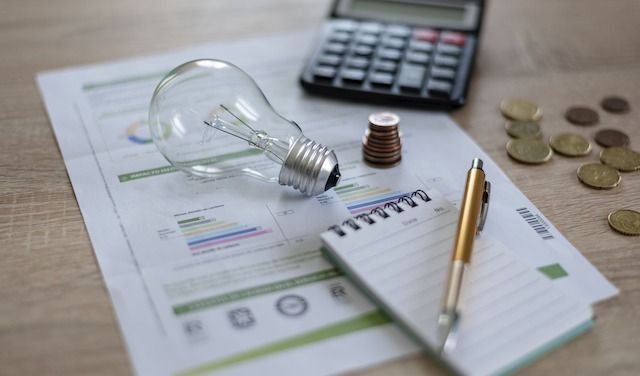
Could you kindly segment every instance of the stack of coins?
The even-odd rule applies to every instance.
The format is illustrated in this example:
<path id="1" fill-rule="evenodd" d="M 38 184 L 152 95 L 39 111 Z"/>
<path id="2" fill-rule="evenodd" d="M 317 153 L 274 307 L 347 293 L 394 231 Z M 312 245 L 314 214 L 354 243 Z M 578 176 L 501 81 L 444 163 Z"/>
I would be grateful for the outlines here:
<path id="1" fill-rule="evenodd" d="M 369 116 L 369 127 L 363 138 L 363 157 L 366 162 L 376 167 L 391 167 L 397 165 L 401 160 L 401 143 L 398 128 L 400 119 L 398 115 L 390 112 L 382 112 L 378 113 L 374 113 Z"/>
<path id="2" fill-rule="evenodd" d="M 522 99 L 506 99 L 501 102 L 500 107 L 503 116 L 508 119 L 505 128 L 507 132 L 513 139 L 508 142 L 506 146 L 507 152 L 510 157 L 519 162 L 529 164 L 539 164 L 547 162 L 551 159 L 553 152 L 547 143 L 541 140 L 542 136 L 540 125 L 538 123 L 542 117 L 543 109 L 536 104 L 528 100 Z"/>

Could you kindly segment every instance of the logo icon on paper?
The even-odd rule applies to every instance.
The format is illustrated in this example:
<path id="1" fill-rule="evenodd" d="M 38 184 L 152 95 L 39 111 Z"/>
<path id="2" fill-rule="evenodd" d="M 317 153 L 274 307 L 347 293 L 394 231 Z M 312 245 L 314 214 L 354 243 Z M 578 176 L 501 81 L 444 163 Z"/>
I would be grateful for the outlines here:
<path id="1" fill-rule="evenodd" d="M 243 329 L 248 328 L 255 325 L 256 321 L 254 316 L 250 309 L 246 307 L 239 307 L 241 308 L 234 309 L 228 312 L 228 316 L 230 320 L 233 327 L 237 329 Z"/>
<path id="2" fill-rule="evenodd" d="M 194 341 L 201 340 L 207 338 L 206 328 L 201 320 L 197 319 L 193 319 L 188 321 L 183 322 L 183 329 L 185 334 L 190 341 Z"/>
<path id="3" fill-rule="evenodd" d="M 346 303 L 350 301 L 351 301 L 350 297 L 347 293 L 345 286 L 342 283 L 338 282 L 339 283 L 335 283 L 328 286 L 330 295 L 336 300 L 342 303 Z"/>
<path id="4" fill-rule="evenodd" d="M 284 296 L 277 300 L 276 305 L 277 310 L 284 316 L 295 317 L 299 316 L 305 313 L 308 308 L 308 304 L 306 300 L 301 296 L 292 294 Z"/>

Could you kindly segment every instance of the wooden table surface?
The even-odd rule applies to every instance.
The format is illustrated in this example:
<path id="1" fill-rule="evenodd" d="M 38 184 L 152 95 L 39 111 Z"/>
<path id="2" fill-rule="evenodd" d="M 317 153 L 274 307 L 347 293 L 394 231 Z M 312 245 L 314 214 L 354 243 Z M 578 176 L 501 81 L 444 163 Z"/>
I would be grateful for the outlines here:
<path id="1" fill-rule="evenodd" d="M 35 73 L 43 70 L 159 52 L 204 42 L 222 41 L 319 26 L 328 8 L 329 1 L 305 0 L 253 1 L 89 1 L 71 0 L 49 1 L 5 0 L 0 7 L 0 255 L 0 375 L 35 374 L 58 375 L 124 375 L 132 373 L 128 358 L 57 144 L 34 81 Z M 610 230 L 605 219 L 611 210 L 624 207 L 640 210 L 640 172 L 624 174 L 621 186 L 609 191 L 589 190 L 577 181 L 574 170 L 585 161 L 597 161 L 598 146 L 590 156 L 573 160 L 556 156 L 550 163 L 533 167 L 519 165 L 508 158 L 503 147 L 507 139 L 497 105 L 503 97 L 522 96 L 534 100 L 544 108 L 543 129 L 546 135 L 569 130 L 591 137 L 598 128 L 613 127 L 629 134 L 634 148 L 640 151 L 640 2 L 636 0 L 492 0 L 489 5 L 468 105 L 452 116 L 495 159 L 517 185 L 589 260 L 622 291 L 619 296 L 596 306 L 597 324 L 593 329 L 524 369 L 523 374 L 556 374 L 607 375 L 640 374 L 640 237 L 626 237 Z M 602 96 L 619 93 L 631 102 L 631 114 L 612 115 L 600 110 L 601 125 L 583 128 L 567 124 L 562 113 L 569 105 L 582 104 L 597 108 Z M 418 355 L 359 372 L 369 375 L 441 373 L 426 357 Z"/>

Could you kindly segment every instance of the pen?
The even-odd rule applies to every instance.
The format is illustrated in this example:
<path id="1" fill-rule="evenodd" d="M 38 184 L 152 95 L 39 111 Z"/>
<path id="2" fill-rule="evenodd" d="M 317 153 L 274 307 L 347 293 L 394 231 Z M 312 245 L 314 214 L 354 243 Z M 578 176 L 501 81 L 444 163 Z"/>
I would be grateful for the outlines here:
<path id="1" fill-rule="evenodd" d="M 487 214 L 490 192 L 490 183 L 486 180 L 482 159 L 474 158 L 471 167 L 468 172 L 459 215 L 459 219 L 453 249 L 452 261 L 449 272 L 448 282 L 444 294 L 441 312 L 438 319 L 438 326 L 441 343 L 441 352 L 451 351 L 455 346 L 457 339 L 457 333 L 460 316 L 458 310 L 458 302 L 462 285 L 464 270 L 470 261 L 475 237 L 482 230 Z"/>

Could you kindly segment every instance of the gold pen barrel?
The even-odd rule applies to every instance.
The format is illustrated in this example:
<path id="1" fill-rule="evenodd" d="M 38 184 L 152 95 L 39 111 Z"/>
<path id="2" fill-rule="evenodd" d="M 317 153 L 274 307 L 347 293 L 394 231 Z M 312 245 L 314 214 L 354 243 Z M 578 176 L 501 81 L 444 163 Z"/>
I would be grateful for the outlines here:
<path id="1" fill-rule="evenodd" d="M 488 204 L 489 185 L 485 183 L 485 174 L 482 168 L 483 162 L 477 158 L 472 161 L 472 166 L 468 173 L 460 210 L 459 219 L 453 249 L 453 259 L 450 267 L 448 283 L 444 293 L 442 310 L 438 320 L 444 352 L 447 347 L 455 346 L 455 340 L 451 340 L 451 333 L 457 325 L 459 317 L 457 307 L 462 285 L 465 268 L 470 261 L 474 241 L 478 231 L 478 223 L 484 223 L 484 218 L 481 214 Z"/>
<path id="2" fill-rule="evenodd" d="M 453 252 L 453 260 L 460 260 L 465 263 L 469 263 L 473 247 L 473 244 L 477 231 L 478 222 L 480 215 L 485 184 L 485 173 L 481 168 L 471 168 L 468 173 L 460 211 Z"/>

